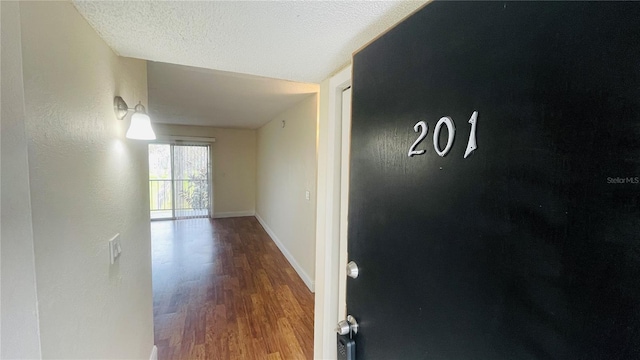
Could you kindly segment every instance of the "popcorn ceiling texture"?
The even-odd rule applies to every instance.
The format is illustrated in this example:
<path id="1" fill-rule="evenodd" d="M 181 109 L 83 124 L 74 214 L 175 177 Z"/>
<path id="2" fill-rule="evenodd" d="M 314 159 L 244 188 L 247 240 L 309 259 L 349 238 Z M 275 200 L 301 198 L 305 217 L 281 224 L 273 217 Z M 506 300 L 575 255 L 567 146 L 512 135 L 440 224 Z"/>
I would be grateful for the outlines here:
<path id="1" fill-rule="evenodd" d="M 74 5 L 90 24 L 117 53 L 123 56 L 296 81 L 318 83 L 351 61 L 352 53 L 422 5 L 424 1 L 275 1 L 254 2 L 234 1 L 75 1 Z"/>

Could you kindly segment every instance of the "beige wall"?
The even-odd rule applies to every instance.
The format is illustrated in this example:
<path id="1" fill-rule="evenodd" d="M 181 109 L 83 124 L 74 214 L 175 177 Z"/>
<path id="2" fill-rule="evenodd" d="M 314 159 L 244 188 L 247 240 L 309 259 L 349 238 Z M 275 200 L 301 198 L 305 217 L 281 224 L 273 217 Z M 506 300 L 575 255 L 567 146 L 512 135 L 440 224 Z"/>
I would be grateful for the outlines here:
<path id="1" fill-rule="evenodd" d="M 28 157 L 42 354 L 44 358 L 113 358 L 149 359 L 153 344 L 151 269 L 147 169 L 148 165 L 147 148 L 144 142 L 125 140 L 124 133 L 130 120 L 117 121 L 113 111 L 113 96 L 120 95 L 131 105 L 140 100 L 147 105 L 146 62 L 139 60 L 120 58 L 114 54 L 69 2 L 20 2 Z M 117 233 L 121 234 L 122 254 L 114 266 L 109 263 L 108 240 Z"/>
<path id="2" fill-rule="evenodd" d="M 212 152 L 213 184 L 213 197 L 214 217 L 251 216 L 255 214 L 256 184 L 256 131 L 248 129 L 230 129 L 209 127 L 160 124 L 154 124 L 154 129 L 159 138 L 163 135 L 199 137 L 215 137 L 215 142 L 211 144 Z"/>
<path id="3" fill-rule="evenodd" d="M 257 139 L 257 189 L 256 212 L 257 217 L 307 285 L 313 292 L 315 271 L 316 173 L 316 149 L 317 95 L 313 95 L 287 110 L 259 129 Z M 310 191 L 310 199 L 306 200 L 304 191 Z M 282 127 L 282 120 L 286 121 L 286 127 Z"/>
<path id="4" fill-rule="evenodd" d="M 1 198 L 1 258 L 0 280 L 2 287 L 0 302 L 0 359 L 36 359 L 41 357 L 38 324 L 35 266 L 28 167 L 27 144 L 24 121 L 24 90 L 23 86 L 19 3 L 3 1 L 0 3 L 1 23 L 1 122 L 0 126 L 1 140 L 1 169 L 2 177 L 0 194 Z"/>

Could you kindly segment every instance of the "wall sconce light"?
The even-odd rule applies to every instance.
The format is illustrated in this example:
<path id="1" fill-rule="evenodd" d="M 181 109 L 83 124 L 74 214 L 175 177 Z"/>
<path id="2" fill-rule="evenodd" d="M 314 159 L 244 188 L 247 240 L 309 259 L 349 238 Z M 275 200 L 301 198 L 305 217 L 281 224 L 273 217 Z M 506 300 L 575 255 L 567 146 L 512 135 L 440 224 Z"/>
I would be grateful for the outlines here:
<path id="1" fill-rule="evenodd" d="M 147 140 L 155 140 L 156 136 L 151 126 L 150 117 L 147 115 L 145 107 L 140 102 L 133 108 L 129 108 L 125 101 L 119 96 L 114 97 L 114 108 L 116 116 L 119 120 L 123 120 L 129 110 L 135 110 L 131 117 L 131 122 L 128 130 L 125 136 L 130 139 Z"/>

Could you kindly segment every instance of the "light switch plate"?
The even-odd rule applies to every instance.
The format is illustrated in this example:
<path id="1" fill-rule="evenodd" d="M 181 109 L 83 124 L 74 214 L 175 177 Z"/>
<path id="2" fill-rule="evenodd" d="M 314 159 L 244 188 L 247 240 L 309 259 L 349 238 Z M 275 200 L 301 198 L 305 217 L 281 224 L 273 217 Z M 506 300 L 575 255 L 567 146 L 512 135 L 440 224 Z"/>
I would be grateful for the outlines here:
<path id="1" fill-rule="evenodd" d="M 305 196 L 306 200 L 310 200 L 310 191 L 307 190 L 305 193 Z"/>
<path id="2" fill-rule="evenodd" d="M 114 264 L 116 259 L 117 259 L 122 251 L 121 249 L 120 240 L 120 235 L 119 233 L 109 240 L 109 248 L 110 260 L 110 264 Z"/>

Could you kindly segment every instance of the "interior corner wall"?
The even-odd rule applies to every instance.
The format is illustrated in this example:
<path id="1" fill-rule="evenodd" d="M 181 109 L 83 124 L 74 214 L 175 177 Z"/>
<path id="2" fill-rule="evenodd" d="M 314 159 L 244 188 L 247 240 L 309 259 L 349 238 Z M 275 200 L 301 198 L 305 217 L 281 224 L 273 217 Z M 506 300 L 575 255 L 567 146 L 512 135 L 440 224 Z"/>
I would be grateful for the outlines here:
<path id="1" fill-rule="evenodd" d="M 318 118 L 317 95 L 312 95 L 279 115 L 258 130 L 257 137 L 257 187 L 256 216 L 266 230 L 310 289 L 314 292 L 316 236 L 316 173 L 317 169 L 316 146 L 317 122 Z M 311 195 L 306 201 L 306 190 Z"/>
<path id="2" fill-rule="evenodd" d="M 87 23 L 70 2 L 20 2 L 20 13 L 27 144 L 41 346 L 43 358 L 114 358 L 149 359 L 153 345 L 153 327 L 147 147 L 145 142 L 126 140 L 124 134 L 130 120 L 116 121 L 113 109 L 113 96 L 120 95 L 130 104 L 147 103 L 146 61 L 118 57 Z M 121 237 L 122 252 L 114 265 L 110 265 L 108 242 L 118 232 Z"/>
<path id="3" fill-rule="evenodd" d="M 213 217 L 217 218 L 241 216 L 254 216 L 256 206 L 256 130 L 248 129 L 235 129 L 200 126 L 171 125 L 166 124 L 154 124 L 154 130 L 158 136 L 215 137 L 215 142 L 211 144 L 212 165 L 213 207 Z"/>
<path id="4" fill-rule="evenodd" d="M 18 2 L 1 1 L 0 6 L 1 78 L 1 118 L 0 129 L 1 157 L 0 161 L 2 178 L 0 193 L 1 200 L 0 269 L 0 281 L 2 288 L 0 299 L 0 359 L 37 359 L 41 358 L 38 322 L 36 282 L 28 166 L 27 143 L 24 120 L 24 91 L 22 73 L 22 55 L 20 33 L 20 15 Z"/>

